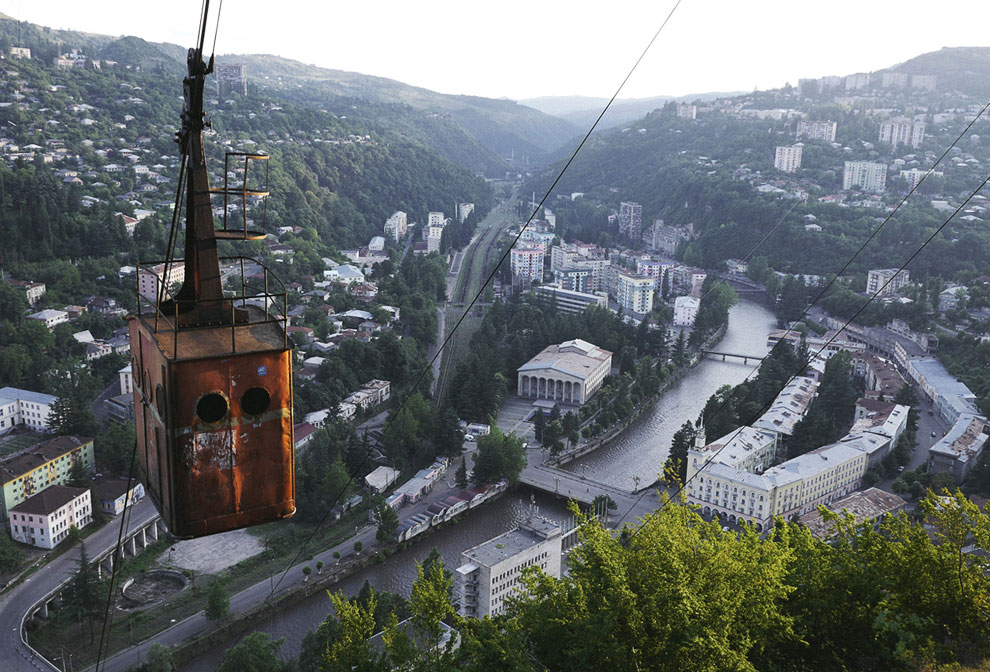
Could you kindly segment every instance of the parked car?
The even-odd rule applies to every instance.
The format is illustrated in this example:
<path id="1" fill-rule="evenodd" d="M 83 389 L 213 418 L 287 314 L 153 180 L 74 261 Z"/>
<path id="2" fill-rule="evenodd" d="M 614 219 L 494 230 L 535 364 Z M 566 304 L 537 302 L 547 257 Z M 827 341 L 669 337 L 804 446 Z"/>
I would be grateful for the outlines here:
<path id="1" fill-rule="evenodd" d="M 931 437 L 936 437 L 937 435 L 937 433 L 933 431 L 932 433 L 931 431 Z"/>
<path id="2" fill-rule="evenodd" d="M 466 441 L 470 442 L 474 442 L 476 437 L 472 434 L 465 434 L 464 439 Z"/>

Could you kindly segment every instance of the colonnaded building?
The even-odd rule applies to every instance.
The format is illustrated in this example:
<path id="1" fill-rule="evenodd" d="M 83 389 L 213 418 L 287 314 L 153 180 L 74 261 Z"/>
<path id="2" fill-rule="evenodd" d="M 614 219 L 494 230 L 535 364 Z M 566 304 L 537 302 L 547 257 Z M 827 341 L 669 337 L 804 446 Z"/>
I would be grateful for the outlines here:
<path id="1" fill-rule="evenodd" d="M 579 405 L 585 403 L 601 386 L 604 379 L 611 371 L 612 353 L 578 338 L 556 345 L 550 345 L 518 369 L 518 393 L 520 397 Z"/>

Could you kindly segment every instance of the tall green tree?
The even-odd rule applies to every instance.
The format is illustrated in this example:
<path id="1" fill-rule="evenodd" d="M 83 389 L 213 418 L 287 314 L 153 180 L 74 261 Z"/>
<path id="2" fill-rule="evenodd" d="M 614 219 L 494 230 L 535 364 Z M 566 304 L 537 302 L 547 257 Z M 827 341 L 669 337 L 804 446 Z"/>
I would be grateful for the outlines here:
<path id="1" fill-rule="evenodd" d="M 478 484 L 493 483 L 503 478 L 514 482 L 518 480 L 520 474 L 527 464 L 527 459 L 520 439 L 514 433 L 504 434 L 497 427 L 493 426 L 490 433 L 478 439 L 478 449 L 472 474 L 472 480 Z"/>
<path id="2" fill-rule="evenodd" d="M 265 632 L 253 632 L 245 637 L 240 643 L 228 650 L 217 672 L 291 672 L 292 667 L 291 663 L 280 660 L 279 651 L 285 639 L 274 640 Z"/>
<path id="3" fill-rule="evenodd" d="M 205 614 L 208 619 L 212 621 L 220 621 L 226 618 L 230 612 L 230 599 L 222 580 L 216 578 L 210 586 L 207 595 L 207 605 L 205 610 Z"/>
<path id="4" fill-rule="evenodd" d="M 412 586 L 410 602 L 413 623 L 417 630 L 425 635 L 430 644 L 430 648 L 435 665 L 432 669 L 439 669 L 440 652 L 440 643 L 444 630 L 442 623 L 456 614 L 450 602 L 452 586 L 452 578 L 445 573 L 442 562 L 434 562 L 424 571 L 423 565 L 417 565 L 417 577 Z"/>
<path id="5" fill-rule="evenodd" d="M 374 511 L 374 515 L 378 526 L 376 534 L 376 538 L 379 543 L 386 544 L 390 544 L 394 542 L 399 523 L 398 515 L 394 508 L 383 502 Z"/>

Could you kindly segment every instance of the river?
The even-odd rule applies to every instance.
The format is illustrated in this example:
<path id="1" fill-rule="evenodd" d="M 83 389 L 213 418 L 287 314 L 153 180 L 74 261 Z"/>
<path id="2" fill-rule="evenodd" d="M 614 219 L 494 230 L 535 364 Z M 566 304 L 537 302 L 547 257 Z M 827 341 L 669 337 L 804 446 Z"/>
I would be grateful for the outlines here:
<path id="1" fill-rule="evenodd" d="M 665 393 L 654 407 L 642 415 L 621 435 L 593 453 L 568 464 L 564 468 L 604 483 L 628 490 L 638 489 L 633 477 L 639 477 L 639 488 L 656 481 L 669 452 L 673 435 L 686 420 L 696 420 L 710 396 L 722 385 L 738 385 L 754 370 L 755 363 L 744 364 L 742 360 L 728 359 L 724 362 L 714 359 L 705 359 Z M 762 305 L 743 300 L 730 310 L 729 328 L 716 350 L 729 353 L 762 355 L 766 353 L 766 343 L 768 332 L 776 327 L 776 317 Z"/>
<path id="2" fill-rule="evenodd" d="M 697 418 L 708 398 L 722 385 L 739 383 L 752 371 L 754 364 L 745 365 L 736 361 L 704 360 L 668 391 L 653 408 L 645 413 L 621 436 L 595 453 L 569 465 L 569 469 L 586 473 L 590 477 L 626 489 L 633 489 L 633 476 L 640 476 L 642 487 L 654 481 L 667 455 L 673 434 L 685 420 Z M 449 568 L 457 568 L 462 551 L 511 529 L 529 508 L 531 496 L 542 515 L 562 522 L 570 517 L 563 503 L 546 494 L 517 490 L 482 508 L 467 513 L 459 523 L 437 531 L 410 550 L 364 570 L 340 582 L 333 588 L 349 595 L 357 594 L 366 579 L 378 590 L 397 592 L 406 596 L 416 575 L 414 562 L 425 557 L 435 545 Z M 775 317 L 762 306 L 748 301 L 742 301 L 730 310 L 729 329 L 717 349 L 742 354 L 763 354 L 766 350 L 766 336 L 775 325 Z M 256 628 L 284 641 L 281 651 L 283 657 L 297 656 L 303 636 L 321 622 L 330 610 L 329 598 L 323 594 L 313 596 L 279 614 Z M 216 669 L 225 649 L 236 644 L 238 637 L 221 646 L 207 651 L 182 667 L 193 672 L 211 672 Z"/>

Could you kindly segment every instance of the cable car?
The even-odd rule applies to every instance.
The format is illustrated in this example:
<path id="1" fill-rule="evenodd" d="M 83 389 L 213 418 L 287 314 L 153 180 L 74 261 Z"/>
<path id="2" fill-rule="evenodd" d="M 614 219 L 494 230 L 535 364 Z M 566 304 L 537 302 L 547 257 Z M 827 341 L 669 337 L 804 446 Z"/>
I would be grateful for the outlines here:
<path id="1" fill-rule="evenodd" d="M 263 211 L 267 195 L 268 155 L 256 153 L 227 153 L 223 188 L 210 189 L 203 140 L 203 95 L 206 77 L 213 72 L 214 59 L 202 60 L 209 3 L 205 3 L 197 47 L 188 51 L 181 130 L 175 135 L 183 156 L 166 260 L 138 265 L 139 308 L 129 319 L 139 474 L 172 534 L 180 538 L 197 537 L 289 517 L 295 512 L 291 357 L 293 345 L 287 334 L 287 291 L 274 274 L 250 257 L 219 257 L 217 240 L 263 240 L 265 229 L 249 230 L 248 206 Z M 178 221 L 185 205 L 185 245 L 181 261 L 173 251 Z M 231 199 L 239 199 L 243 225 L 228 228 L 228 209 Z M 223 199 L 223 225 L 217 229 L 213 214 L 213 201 Z"/>

